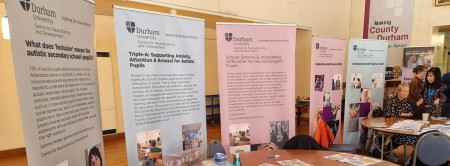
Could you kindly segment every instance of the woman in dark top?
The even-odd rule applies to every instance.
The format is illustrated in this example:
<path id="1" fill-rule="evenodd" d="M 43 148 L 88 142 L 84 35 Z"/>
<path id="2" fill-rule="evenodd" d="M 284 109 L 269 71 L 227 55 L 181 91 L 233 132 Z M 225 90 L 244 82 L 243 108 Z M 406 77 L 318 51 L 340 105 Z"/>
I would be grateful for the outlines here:
<path id="1" fill-rule="evenodd" d="M 436 67 L 433 67 L 428 70 L 424 84 L 419 93 L 419 99 L 417 103 L 417 105 L 418 105 L 424 104 L 424 107 L 428 108 L 430 110 L 425 110 L 430 112 L 431 116 L 435 117 L 439 117 L 441 114 L 441 110 L 440 103 L 441 101 L 445 101 L 445 97 L 443 93 L 445 86 L 441 81 L 441 73 L 440 68 Z"/>
<path id="2" fill-rule="evenodd" d="M 388 101 L 385 112 L 385 117 L 404 117 L 408 118 L 413 116 L 413 112 L 411 103 L 409 98 L 408 97 L 410 89 L 409 90 L 409 85 L 405 83 L 401 83 L 395 90 L 395 96 L 394 96 Z M 403 145 L 411 145 L 415 144 L 417 140 L 417 136 L 403 135 L 393 135 L 392 138 L 392 142 L 393 148 L 392 150 L 397 148 L 398 146 Z"/>
<path id="3" fill-rule="evenodd" d="M 422 65 L 418 65 L 417 67 L 413 69 L 413 71 L 416 75 L 409 84 L 409 97 L 414 109 L 417 105 L 416 104 L 419 99 L 419 92 L 421 88 L 423 85 L 423 79 L 425 76 L 427 72 L 427 67 L 426 67 Z"/>

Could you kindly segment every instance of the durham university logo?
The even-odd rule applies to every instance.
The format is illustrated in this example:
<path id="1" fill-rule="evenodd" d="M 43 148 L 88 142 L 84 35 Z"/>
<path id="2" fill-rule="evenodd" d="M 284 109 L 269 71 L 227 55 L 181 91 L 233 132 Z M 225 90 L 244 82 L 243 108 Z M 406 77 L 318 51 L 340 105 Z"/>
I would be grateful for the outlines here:
<path id="1" fill-rule="evenodd" d="M 22 7 L 25 11 L 29 11 L 31 5 L 30 0 L 20 0 L 20 3 Z"/>
<path id="2" fill-rule="evenodd" d="M 134 33 L 135 29 L 136 29 L 135 26 L 135 22 L 130 21 L 126 21 L 126 27 L 129 33 Z"/>
<path id="3" fill-rule="evenodd" d="M 357 49 L 357 45 L 353 45 L 353 50 L 356 51 Z"/>
<path id="4" fill-rule="evenodd" d="M 316 43 L 316 49 L 319 49 L 320 47 L 319 43 Z"/>
<path id="5" fill-rule="evenodd" d="M 232 35 L 233 37 L 232 33 L 225 33 L 225 37 L 226 41 L 230 42 L 232 39 Z"/>

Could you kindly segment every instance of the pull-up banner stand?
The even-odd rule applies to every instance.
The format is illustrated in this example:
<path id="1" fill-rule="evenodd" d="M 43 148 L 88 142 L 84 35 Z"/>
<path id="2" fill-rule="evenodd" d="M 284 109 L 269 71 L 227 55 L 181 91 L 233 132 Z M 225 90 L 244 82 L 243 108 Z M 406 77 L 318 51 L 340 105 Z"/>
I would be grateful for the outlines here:
<path id="1" fill-rule="evenodd" d="M 217 23 L 217 40 L 219 75 L 220 104 L 221 120 L 222 142 L 227 152 L 247 151 L 251 151 L 251 145 L 256 146 L 259 144 L 272 142 L 281 149 L 289 138 L 295 136 L 295 53 L 296 27 L 292 25 L 241 24 Z"/>
<path id="2" fill-rule="evenodd" d="M 92 162 L 98 165 L 105 165 L 103 146 L 96 60 L 94 46 L 94 4 L 88 1 L 78 0 L 52 1 L 38 0 L 8 0 L 6 4 L 11 34 L 11 42 L 21 115 L 24 132 L 28 165 L 33 166 L 45 166 L 87 165 Z"/>
<path id="3" fill-rule="evenodd" d="M 384 83 L 386 62 L 388 46 L 388 41 L 374 40 L 351 39 L 349 43 L 348 52 L 348 57 L 345 102 L 344 131 L 344 143 L 358 145 L 366 140 L 360 140 L 360 134 L 363 132 L 360 124 L 360 121 L 368 117 L 371 110 L 378 107 L 383 108 L 384 88 Z"/>
<path id="4" fill-rule="evenodd" d="M 126 138 L 128 165 L 135 166 L 153 162 L 159 165 L 190 165 L 206 159 L 207 144 L 205 103 L 204 48 L 204 20 L 197 19 L 118 7 L 114 7 L 114 16 L 121 90 Z"/>
<path id="5" fill-rule="evenodd" d="M 334 143 L 341 143 L 342 138 L 341 137 L 342 130 L 340 126 L 341 120 L 341 114 L 343 89 L 343 66 L 345 55 L 346 40 L 342 39 L 329 38 L 325 37 L 314 37 L 312 39 L 311 73 L 310 82 L 311 87 L 310 90 L 310 107 L 309 134 L 313 136 L 317 135 L 317 138 L 324 137 L 331 137 L 327 134 L 321 134 L 317 126 L 320 119 L 329 126 L 334 138 Z M 329 140 L 330 138 L 324 140 Z"/>

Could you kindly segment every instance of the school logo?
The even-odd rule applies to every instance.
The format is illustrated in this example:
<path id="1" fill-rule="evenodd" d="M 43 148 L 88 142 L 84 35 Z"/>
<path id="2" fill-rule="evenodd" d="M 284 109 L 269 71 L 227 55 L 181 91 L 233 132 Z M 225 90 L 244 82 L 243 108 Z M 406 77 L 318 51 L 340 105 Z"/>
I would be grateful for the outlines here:
<path id="1" fill-rule="evenodd" d="M 320 47 L 319 43 L 316 43 L 316 49 L 319 49 Z"/>
<path id="2" fill-rule="evenodd" d="M 29 11 L 31 5 L 30 0 L 20 0 L 20 3 L 23 9 L 23 10 L 28 11 Z"/>
<path id="3" fill-rule="evenodd" d="M 129 33 L 134 33 L 135 29 L 136 29 L 135 26 L 135 22 L 130 21 L 126 21 L 126 27 Z"/>
<path id="4" fill-rule="evenodd" d="M 230 42 L 232 39 L 232 35 L 233 37 L 232 33 L 225 33 L 225 37 L 226 41 Z"/>
<path id="5" fill-rule="evenodd" d="M 353 45 L 353 50 L 356 51 L 357 49 L 357 45 Z"/>

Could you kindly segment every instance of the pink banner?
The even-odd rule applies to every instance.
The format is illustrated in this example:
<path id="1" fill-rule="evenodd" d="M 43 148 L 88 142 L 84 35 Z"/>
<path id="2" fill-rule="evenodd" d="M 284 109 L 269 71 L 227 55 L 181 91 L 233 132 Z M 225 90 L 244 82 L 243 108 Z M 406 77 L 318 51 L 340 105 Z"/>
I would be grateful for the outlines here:
<path id="1" fill-rule="evenodd" d="M 255 147 L 259 144 L 272 142 L 281 148 L 289 138 L 295 135 L 295 52 L 296 30 L 296 26 L 274 25 L 240 24 L 227 24 L 217 24 L 217 44 L 219 73 L 220 107 L 222 142 L 227 152 L 234 152 L 242 150 L 249 151 L 251 146 Z"/>
<path id="2" fill-rule="evenodd" d="M 311 87 L 310 92 L 310 109 L 309 132 L 312 136 L 322 133 L 321 128 L 317 128 L 319 119 L 322 119 L 327 125 L 329 127 L 335 138 L 335 143 L 341 143 L 342 138 L 341 137 L 342 129 L 340 128 L 342 106 L 341 106 L 343 91 L 343 83 L 344 81 L 342 76 L 343 70 L 343 66 L 345 54 L 346 40 L 320 37 L 312 37 L 311 75 L 310 82 Z M 327 134 L 323 135 L 321 136 L 329 136 Z"/>

